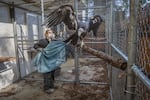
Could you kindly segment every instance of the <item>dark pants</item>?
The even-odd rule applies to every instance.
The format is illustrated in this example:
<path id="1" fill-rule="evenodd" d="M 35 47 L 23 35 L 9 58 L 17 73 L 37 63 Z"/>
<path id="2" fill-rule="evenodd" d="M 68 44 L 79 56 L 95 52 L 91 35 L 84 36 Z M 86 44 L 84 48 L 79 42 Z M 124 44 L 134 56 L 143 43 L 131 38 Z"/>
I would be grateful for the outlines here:
<path id="1" fill-rule="evenodd" d="M 44 78 L 44 90 L 47 90 L 51 88 L 54 88 L 54 77 L 55 69 L 54 71 L 48 72 L 43 74 Z"/>
<path id="2" fill-rule="evenodd" d="M 66 51 L 67 57 L 71 57 L 74 58 L 74 53 L 75 51 L 73 46 L 69 44 L 67 45 L 66 46 Z"/>

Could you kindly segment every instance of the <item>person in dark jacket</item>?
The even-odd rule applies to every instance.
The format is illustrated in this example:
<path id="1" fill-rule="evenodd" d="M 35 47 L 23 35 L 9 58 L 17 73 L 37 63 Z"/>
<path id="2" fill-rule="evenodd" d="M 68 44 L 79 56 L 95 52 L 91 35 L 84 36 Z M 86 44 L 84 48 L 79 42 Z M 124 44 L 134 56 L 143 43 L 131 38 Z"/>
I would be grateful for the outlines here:
<path id="1" fill-rule="evenodd" d="M 43 84 L 44 82 L 44 86 L 43 87 L 45 92 L 48 93 L 52 93 L 53 92 L 55 87 L 54 86 L 54 76 L 55 70 L 53 70 L 53 71 L 45 73 L 43 73 L 44 80 Z M 52 30 L 50 29 L 46 30 L 46 31 L 44 35 L 45 35 L 45 38 L 40 40 L 36 43 L 34 45 L 34 49 L 37 49 L 42 48 L 42 49 L 46 47 L 55 37 L 55 36 Z"/>
<path id="2" fill-rule="evenodd" d="M 46 30 L 46 31 L 44 35 L 45 35 L 45 38 L 38 41 L 38 43 L 34 44 L 34 47 L 35 49 L 40 48 L 45 48 L 54 38 L 55 40 L 55 36 L 52 30 L 50 29 Z"/>

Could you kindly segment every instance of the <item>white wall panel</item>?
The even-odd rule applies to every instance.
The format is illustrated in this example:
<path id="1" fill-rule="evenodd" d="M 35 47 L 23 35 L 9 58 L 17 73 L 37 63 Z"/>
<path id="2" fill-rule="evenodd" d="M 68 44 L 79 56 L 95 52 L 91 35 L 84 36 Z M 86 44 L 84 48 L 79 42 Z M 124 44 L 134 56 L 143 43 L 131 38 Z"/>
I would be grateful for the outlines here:
<path id="1" fill-rule="evenodd" d="M 0 27 L 1 25 L 0 30 L 0 37 L 7 36 L 13 36 L 13 26 L 11 22 L 10 24 L 11 21 L 9 12 L 9 8 L 7 6 L 5 7 L 1 6 L 3 7 L 0 7 Z"/>

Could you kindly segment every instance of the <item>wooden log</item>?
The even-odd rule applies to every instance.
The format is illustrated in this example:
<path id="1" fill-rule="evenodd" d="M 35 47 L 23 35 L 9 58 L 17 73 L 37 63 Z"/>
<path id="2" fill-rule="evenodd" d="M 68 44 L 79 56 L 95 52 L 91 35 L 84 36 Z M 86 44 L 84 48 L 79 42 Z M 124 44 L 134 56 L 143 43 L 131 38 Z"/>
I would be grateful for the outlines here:
<path id="1" fill-rule="evenodd" d="M 10 61 L 11 60 L 15 60 L 17 58 L 13 57 L 0 57 L 0 62 Z"/>
<path id="2" fill-rule="evenodd" d="M 97 56 L 97 57 L 102 59 L 113 66 L 114 67 L 118 68 L 122 70 L 125 70 L 127 67 L 127 62 L 122 59 L 117 59 L 109 55 L 108 55 L 105 53 L 101 51 L 96 50 L 87 46 L 84 44 L 82 46 L 82 50 L 83 50 L 95 56 Z"/>

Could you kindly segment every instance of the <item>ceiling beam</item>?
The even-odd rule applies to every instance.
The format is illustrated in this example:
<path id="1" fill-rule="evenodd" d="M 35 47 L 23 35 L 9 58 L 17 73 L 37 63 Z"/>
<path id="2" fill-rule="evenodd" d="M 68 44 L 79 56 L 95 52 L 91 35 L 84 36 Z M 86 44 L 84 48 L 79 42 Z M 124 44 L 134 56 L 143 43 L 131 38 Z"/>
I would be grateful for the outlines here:
<path id="1" fill-rule="evenodd" d="M 22 7 L 19 6 L 15 4 L 13 6 L 20 9 L 28 11 L 34 13 L 39 14 L 41 14 L 41 12 L 39 13 L 39 11 L 35 11 Z M 13 3 L 9 3 L 2 1 L 0 1 L 0 3 L 4 4 L 8 6 L 11 6 L 12 4 Z"/>

